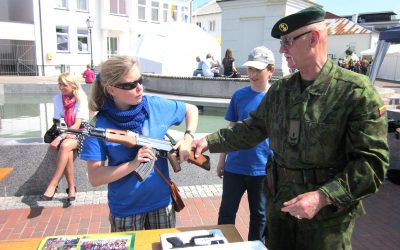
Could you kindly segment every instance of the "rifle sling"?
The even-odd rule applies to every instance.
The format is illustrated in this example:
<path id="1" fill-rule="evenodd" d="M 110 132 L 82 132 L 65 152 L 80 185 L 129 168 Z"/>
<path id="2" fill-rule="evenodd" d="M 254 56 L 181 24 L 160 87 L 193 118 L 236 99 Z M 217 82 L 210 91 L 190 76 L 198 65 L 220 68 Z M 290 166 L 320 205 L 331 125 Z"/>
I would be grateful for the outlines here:
<path id="1" fill-rule="evenodd" d="M 169 185 L 170 185 L 171 181 L 172 180 L 167 179 L 165 176 L 158 167 L 154 164 L 153 168 L 154 166 L 154 168 L 165 182 Z"/>

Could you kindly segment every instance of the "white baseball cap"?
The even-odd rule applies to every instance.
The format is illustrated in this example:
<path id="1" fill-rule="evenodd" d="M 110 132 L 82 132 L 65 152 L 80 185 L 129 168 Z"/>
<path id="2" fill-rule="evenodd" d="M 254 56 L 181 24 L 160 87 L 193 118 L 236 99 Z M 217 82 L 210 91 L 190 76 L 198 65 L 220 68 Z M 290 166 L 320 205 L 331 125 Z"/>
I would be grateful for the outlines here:
<path id="1" fill-rule="evenodd" d="M 275 64 L 274 54 L 273 54 L 271 50 L 270 50 L 264 46 L 260 46 L 253 49 L 248 56 L 248 61 L 242 65 L 248 67 L 253 67 L 257 69 L 262 70 L 266 68 L 268 64 Z"/>

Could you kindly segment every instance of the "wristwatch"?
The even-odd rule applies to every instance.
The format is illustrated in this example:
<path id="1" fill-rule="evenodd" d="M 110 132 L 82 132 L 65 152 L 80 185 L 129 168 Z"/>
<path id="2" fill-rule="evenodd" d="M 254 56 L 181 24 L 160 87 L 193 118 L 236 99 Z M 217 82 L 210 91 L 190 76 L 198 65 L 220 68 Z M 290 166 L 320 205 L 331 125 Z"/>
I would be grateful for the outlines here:
<path id="1" fill-rule="evenodd" d="M 184 135 L 189 134 L 192 138 L 193 140 L 194 138 L 194 136 L 191 130 L 186 130 L 184 134 Z"/>

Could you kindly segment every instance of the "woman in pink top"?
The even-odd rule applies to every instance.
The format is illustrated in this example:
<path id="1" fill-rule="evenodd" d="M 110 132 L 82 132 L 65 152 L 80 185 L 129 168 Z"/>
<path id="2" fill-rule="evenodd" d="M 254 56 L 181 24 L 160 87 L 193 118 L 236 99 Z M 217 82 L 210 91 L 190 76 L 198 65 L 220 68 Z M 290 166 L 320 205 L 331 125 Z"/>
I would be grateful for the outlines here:
<path id="1" fill-rule="evenodd" d="M 87 68 L 82 74 L 83 78 L 85 78 L 85 83 L 89 84 L 93 83 L 95 77 L 94 73 L 91 69 L 91 65 L 89 64 L 88 63 Z"/>

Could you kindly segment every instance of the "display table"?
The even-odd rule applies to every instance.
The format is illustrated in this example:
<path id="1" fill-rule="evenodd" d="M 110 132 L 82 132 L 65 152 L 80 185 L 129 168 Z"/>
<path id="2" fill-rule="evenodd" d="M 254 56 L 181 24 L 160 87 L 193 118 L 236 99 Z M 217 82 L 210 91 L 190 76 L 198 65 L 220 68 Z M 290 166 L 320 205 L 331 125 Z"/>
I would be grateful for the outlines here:
<path id="1" fill-rule="evenodd" d="M 0 168 L 0 181 L 6 178 L 13 170 L 13 168 Z"/>
<path id="2" fill-rule="evenodd" d="M 237 230 L 234 225 L 216 225 L 214 226 L 205 226 L 197 227 L 177 228 L 153 230 L 133 231 L 136 235 L 135 238 L 134 249 L 137 250 L 158 249 L 162 249 L 160 241 L 160 235 L 164 233 L 180 232 L 196 230 L 211 229 L 218 229 L 222 230 L 228 242 L 242 242 L 243 239 Z M 15 250 L 22 249 L 20 250 L 36 249 L 39 245 L 43 238 L 30 238 L 18 240 L 0 241 L 0 249 L 11 249 Z"/>

